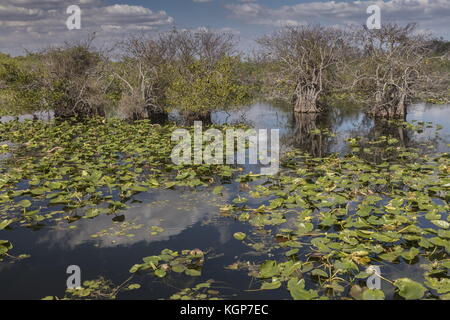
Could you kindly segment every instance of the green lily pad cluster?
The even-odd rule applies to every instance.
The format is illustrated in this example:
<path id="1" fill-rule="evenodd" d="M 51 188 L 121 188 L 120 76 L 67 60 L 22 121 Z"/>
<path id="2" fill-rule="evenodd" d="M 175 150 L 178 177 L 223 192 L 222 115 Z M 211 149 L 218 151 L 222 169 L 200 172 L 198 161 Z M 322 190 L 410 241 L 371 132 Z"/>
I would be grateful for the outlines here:
<path id="1" fill-rule="evenodd" d="M 66 121 L 45 122 L 41 121 L 10 122 L 0 124 L 0 141 L 11 141 L 14 145 L 11 149 L 12 157 L 4 161 L 0 169 L 0 218 L 8 219 L 17 218 L 22 224 L 41 223 L 45 220 L 64 217 L 70 222 L 82 218 L 94 218 L 101 214 L 113 214 L 127 207 L 127 203 L 134 195 L 156 188 L 167 189 L 175 187 L 194 187 L 205 186 L 231 177 L 236 170 L 226 165 L 174 165 L 171 160 L 171 153 L 175 143 L 171 141 L 171 134 L 177 128 L 173 125 L 160 126 L 152 124 L 148 121 L 129 122 L 116 119 L 91 119 L 84 122 Z"/>
<path id="2" fill-rule="evenodd" d="M 273 236 L 272 246 L 280 251 L 279 260 L 268 260 L 261 264 L 258 273 L 252 275 L 264 280 L 260 289 L 279 289 L 284 283 L 294 299 L 346 298 L 351 297 L 350 288 L 363 282 L 371 275 L 364 271 L 370 265 L 381 266 L 422 263 L 421 270 L 426 269 L 421 282 L 406 278 L 382 280 L 385 285 L 394 286 L 396 294 L 406 299 L 435 298 L 448 299 L 448 271 L 450 255 L 450 192 L 450 154 L 420 155 L 409 149 L 395 162 L 370 162 L 352 154 L 343 157 L 331 156 L 317 159 L 294 149 L 285 156 L 284 168 L 279 175 L 255 182 L 249 179 L 249 190 L 241 192 L 234 204 L 220 208 L 258 229 L 263 229 Z M 361 290 L 362 298 L 384 299 L 384 292 Z M 248 198 L 252 201 L 241 201 Z"/>
<path id="3" fill-rule="evenodd" d="M 117 294 L 123 289 L 122 286 L 115 287 L 111 281 L 101 277 L 94 280 L 90 280 L 84 281 L 80 288 L 66 289 L 64 297 L 60 298 L 56 296 L 47 296 L 41 299 L 43 300 L 113 300 L 117 298 Z"/>
<path id="4" fill-rule="evenodd" d="M 106 228 L 101 230 L 96 233 L 91 235 L 91 238 L 99 238 L 107 236 L 112 237 L 126 237 L 130 238 L 135 236 L 134 231 L 142 229 L 145 225 L 136 223 L 135 219 L 130 221 L 114 222 L 112 227 Z"/>
<path id="5" fill-rule="evenodd" d="M 170 298 L 170 300 L 219 300 L 218 296 L 219 292 L 213 288 L 214 282 L 213 280 L 209 280 L 202 283 L 197 284 L 194 288 L 186 288 L 174 294 Z"/>
<path id="6" fill-rule="evenodd" d="M 170 272 L 179 273 L 184 273 L 185 275 L 197 277 L 197 276 L 201 276 L 201 270 L 205 260 L 203 251 L 199 249 L 178 251 L 173 251 L 169 249 L 164 249 L 159 256 L 151 256 L 143 258 L 143 263 L 133 265 L 130 270 L 130 273 L 133 273 L 147 271 L 152 271 L 156 277 L 163 278 L 167 276 Z"/>
<path id="7" fill-rule="evenodd" d="M 9 241 L 5 240 L 0 240 L 0 261 L 3 261 L 3 256 L 7 254 L 10 249 L 12 249 L 13 246 Z"/>

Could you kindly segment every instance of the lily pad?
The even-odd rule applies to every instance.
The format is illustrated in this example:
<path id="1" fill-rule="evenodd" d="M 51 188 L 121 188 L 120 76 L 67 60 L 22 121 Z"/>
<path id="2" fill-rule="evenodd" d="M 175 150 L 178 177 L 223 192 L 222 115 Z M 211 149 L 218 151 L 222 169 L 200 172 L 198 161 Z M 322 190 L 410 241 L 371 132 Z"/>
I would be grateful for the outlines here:
<path id="1" fill-rule="evenodd" d="M 421 299 L 424 295 L 427 289 L 419 283 L 412 280 L 408 278 L 400 278 L 402 279 L 397 279 L 394 283 L 394 284 L 398 289 L 398 291 L 399 295 L 408 300 L 414 300 Z"/>

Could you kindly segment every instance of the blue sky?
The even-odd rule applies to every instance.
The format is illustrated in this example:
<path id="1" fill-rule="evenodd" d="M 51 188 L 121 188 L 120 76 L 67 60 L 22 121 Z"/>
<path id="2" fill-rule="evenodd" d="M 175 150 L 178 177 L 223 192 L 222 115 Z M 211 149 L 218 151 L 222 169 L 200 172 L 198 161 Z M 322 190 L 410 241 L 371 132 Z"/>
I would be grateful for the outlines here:
<path id="1" fill-rule="evenodd" d="M 174 27 L 192 29 L 207 27 L 219 32 L 233 32 L 240 40 L 240 48 L 248 50 L 255 46 L 253 40 L 259 36 L 286 25 L 302 25 L 310 23 L 337 26 L 343 26 L 353 24 L 364 24 L 368 16 L 366 10 L 369 5 L 376 4 L 381 8 L 381 22 L 396 22 L 402 24 L 410 22 L 418 22 L 420 31 L 432 31 L 435 35 L 450 39 L 450 29 L 447 24 L 450 19 L 450 0 L 365 0 L 355 1 L 343 0 L 339 1 L 317 0 L 155 0 L 148 1 L 128 0 L 0 0 L 0 51 L 16 54 L 23 53 L 24 49 L 33 50 L 45 46 L 82 38 L 93 31 L 97 32 L 99 41 L 110 44 L 131 34 L 141 32 L 152 34 Z M 65 23 L 68 16 L 65 11 L 69 5 L 78 5 L 82 11 L 82 30 L 67 30 Z"/>

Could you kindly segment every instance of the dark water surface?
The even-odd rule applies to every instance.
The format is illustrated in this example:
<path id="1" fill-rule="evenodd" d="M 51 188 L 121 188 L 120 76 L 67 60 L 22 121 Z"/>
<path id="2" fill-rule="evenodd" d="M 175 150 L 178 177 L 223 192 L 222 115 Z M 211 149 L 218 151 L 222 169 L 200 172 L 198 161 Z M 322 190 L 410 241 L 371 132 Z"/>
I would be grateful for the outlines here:
<path id="1" fill-rule="evenodd" d="M 226 185 L 222 196 L 213 195 L 211 188 L 196 191 L 176 190 L 157 190 L 139 194 L 128 204 L 132 207 L 123 213 L 125 222 L 112 222 L 112 217 L 103 215 L 91 220 L 83 219 L 71 224 L 63 221 L 55 226 L 44 226 L 40 229 L 17 228 L 0 231 L 0 239 L 7 239 L 15 246 L 9 253 L 15 256 L 29 254 L 29 258 L 14 262 L 0 262 L 0 299 L 38 299 L 48 296 L 64 296 L 67 276 L 66 269 L 69 265 L 78 265 L 81 269 L 82 281 L 96 279 L 101 276 L 119 285 L 130 276 L 129 269 L 144 257 L 158 254 L 164 249 L 178 250 L 199 248 L 207 253 L 201 277 L 193 277 L 171 273 L 161 280 L 151 276 L 136 276 L 132 283 L 142 284 L 140 289 L 121 293 L 118 298 L 155 299 L 166 298 L 184 288 L 193 286 L 208 279 L 215 279 L 221 297 L 229 299 L 290 299 L 289 292 L 284 289 L 263 291 L 253 291 L 261 286 L 244 271 L 229 270 L 224 268 L 238 261 L 261 262 L 268 259 L 268 255 L 250 251 L 248 246 L 233 238 L 234 232 L 245 232 L 251 234 L 255 232 L 249 225 L 221 215 L 219 207 L 228 203 L 239 194 L 239 182 Z M 405 146 L 434 146 L 437 152 L 447 152 L 450 141 L 450 105 L 432 105 L 418 104 L 411 107 L 407 118 L 409 122 L 417 121 L 430 122 L 443 127 L 436 136 L 435 130 L 427 129 L 420 133 L 389 126 L 385 123 L 376 123 L 357 110 L 335 110 L 326 117 L 306 115 L 296 121 L 289 107 L 259 103 L 232 113 L 218 112 L 213 115 L 213 123 L 232 123 L 243 122 L 256 128 L 279 129 L 283 148 L 298 147 L 316 156 L 337 153 L 343 154 L 349 151 L 346 139 L 359 136 L 371 138 L 389 134 L 394 136 Z M 406 265 L 388 266 L 384 272 L 392 276 L 399 274 L 413 278 L 418 266 Z M 311 130 L 329 128 L 336 136 L 310 134 Z M 157 235 L 151 235 L 150 226 L 160 226 L 165 230 Z M 253 238 L 264 237 L 255 233 Z M 11 119 L 4 117 L 0 121 L 7 121 Z"/>

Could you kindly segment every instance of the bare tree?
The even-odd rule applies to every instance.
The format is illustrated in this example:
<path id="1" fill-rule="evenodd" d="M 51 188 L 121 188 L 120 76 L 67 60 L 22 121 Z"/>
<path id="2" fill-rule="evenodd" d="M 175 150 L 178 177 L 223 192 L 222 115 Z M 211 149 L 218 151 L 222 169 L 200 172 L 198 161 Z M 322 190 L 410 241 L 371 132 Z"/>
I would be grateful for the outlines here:
<path id="1" fill-rule="evenodd" d="M 180 30 L 174 29 L 167 33 L 160 34 L 160 38 L 163 38 L 166 42 L 171 44 L 172 52 L 180 66 L 185 68 L 195 61 L 199 61 L 213 65 L 226 56 L 231 56 L 235 55 L 235 40 L 233 34 L 227 33 L 215 32 L 205 28 L 198 30 Z"/>
<path id="2" fill-rule="evenodd" d="M 206 29 L 202 29 L 201 31 L 197 31 L 195 34 L 198 44 L 198 55 L 199 59 L 203 61 L 207 61 L 210 63 L 216 63 L 223 58 L 228 56 L 232 56 L 236 54 L 235 49 L 235 40 L 233 34 L 229 33 L 219 33 Z"/>
<path id="3" fill-rule="evenodd" d="M 353 72 L 353 83 L 356 88 L 356 98 L 368 106 L 371 115 L 384 117 L 405 117 L 407 110 L 407 104 L 429 85 L 431 81 L 430 74 L 426 62 L 431 56 L 427 35 L 415 33 L 416 24 L 409 24 L 405 26 L 400 26 L 396 24 L 384 24 L 381 29 L 370 30 L 365 27 L 356 31 L 354 37 L 356 48 L 360 51 L 357 59 L 348 65 L 349 72 Z"/>
<path id="4" fill-rule="evenodd" d="M 174 30 L 164 36 L 171 43 L 175 53 L 175 58 L 173 64 L 173 75 L 175 79 L 170 88 L 170 105 L 180 109 L 185 119 L 189 123 L 195 120 L 210 122 L 212 109 L 220 106 L 224 106 L 232 100 L 234 101 L 239 99 L 229 99 L 235 94 L 239 96 L 238 92 L 241 88 L 235 78 L 236 72 L 235 68 L 236 57 L 234 36 L 229 33 L 221 33 L 206 29 L 199 30 Z"/>
<path id="5" fill-rule="evenodd" d="M 123 83 L 124 91 L 119 106 L 120 110 L 127 116 L 133 118 L 151 117 L 156 114 L 165 114 L 167 110 L 166 94 L 173 77 L 180 74 L 186 77 L 193 78 L 191 66 L 197 61 L 201 61 L 206 65 L 211 67 L 224 56 L 232 52 L 234 45 L 231 35 L 215 33 L 206 29 L 198 31 L 180 30 L 173 29 L 172 31 L 161 33 L 151 38 L 143 36 L 131 38 L 119 44 L 125 54 L 115 67 L 114 76 Z"/>
<path id="6" fill-rule="evenodd" d="M 175 51 L 172 43 L 169 38 L 161 36 L 154 38 L 148 38 L 144 36 L 136 37 L 132 37 L 125 41 L 119 44 L 124 53 L 120 62 L 113 66 L 114 70 L 113 75 L 123 83 L 123 90 L 121 99 L 119 103 L 119 110 L 126 116 L 133 119 L 146 118 L 151 118 L 158 115 L 163 115 L 167 113 L 165 106 L 165 91 L 170 82 L 168 68 L 169 65 L 175 56 Z"/>
<path id="7" fill-rule="evenodd" d="M 43 73 L 47 75 L 42 79 L 43 85 L 48 90 L 47 99 L 47 103 L 54 109 L 56 117 L 84 116 L 104 115 L 106 107 L 108 103 L 104 94 L 106 89 L 103 85 L 102 80 L 105 76 L 105 71 L 106 60 L 101 53 L 93 50 L 92 44 L 95 34 L 87 39 L 76 44 L 67 44 L 58 47 L 54 47 L 44 50 L 41 54 L 43 58 Z"/>
<path id="8" fill-rule="evenodd" d="M 341 31 L 331 28 L 309 25 L 300 27 L 287 27 L 271 35 L 263 37 L 257 41 L 263 48 L 267 60 L 273 67 L 268 76 L 268 80 L 279 95 L 287 96 L 294 101 L 294 111 L 304 113 L 316 113 L 324 110 L 324 105 L 321 100 L 336 85 L 336 65 L 342 58 L 343 52 L 346 47 L 345 34 Z"/>

